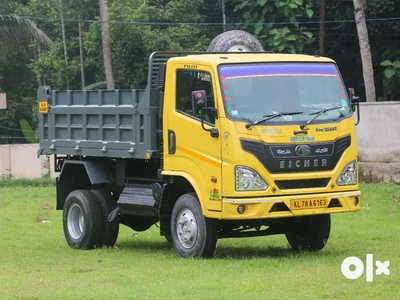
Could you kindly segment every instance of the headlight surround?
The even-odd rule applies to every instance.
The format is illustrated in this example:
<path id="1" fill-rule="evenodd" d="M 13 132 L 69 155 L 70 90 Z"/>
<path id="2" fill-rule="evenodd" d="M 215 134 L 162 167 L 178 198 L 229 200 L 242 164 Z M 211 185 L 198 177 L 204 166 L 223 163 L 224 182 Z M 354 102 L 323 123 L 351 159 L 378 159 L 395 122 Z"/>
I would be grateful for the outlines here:
<path id="1" fill-rule="evenodd" d="M 236 191 L 255 191 L 264 190 L 268 188 L 268 184 L 264 181 L 258 173 L 251 168 L 243 166 L 236 166 L 235 169 L 235 173 Z"/>
<path id="2" fill-rule="evenodd" d="M 353 185 L 357 183 L 357 165 L 355 160 L 347 164 L 343 169 L 336 182 L 339 186 L 349 185 Z"/>

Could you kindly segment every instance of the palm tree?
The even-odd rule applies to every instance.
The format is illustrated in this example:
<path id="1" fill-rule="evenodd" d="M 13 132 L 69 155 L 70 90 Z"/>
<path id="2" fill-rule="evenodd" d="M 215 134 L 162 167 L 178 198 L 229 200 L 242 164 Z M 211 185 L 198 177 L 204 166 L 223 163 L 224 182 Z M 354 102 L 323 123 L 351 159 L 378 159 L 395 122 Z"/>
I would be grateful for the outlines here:
<path id="1" fill-rule="evenodd" d="M 11 51 L 12 48 L 28 42 L 33 38 L 43 47 L 50 47 L 53 43 L 50 38 L 39 29 L 35 25 L 30 19 L 22 18 L 17 15 L 13 13 L 9 1 L 5 0 L 0 0 L 0 51 Z"/>

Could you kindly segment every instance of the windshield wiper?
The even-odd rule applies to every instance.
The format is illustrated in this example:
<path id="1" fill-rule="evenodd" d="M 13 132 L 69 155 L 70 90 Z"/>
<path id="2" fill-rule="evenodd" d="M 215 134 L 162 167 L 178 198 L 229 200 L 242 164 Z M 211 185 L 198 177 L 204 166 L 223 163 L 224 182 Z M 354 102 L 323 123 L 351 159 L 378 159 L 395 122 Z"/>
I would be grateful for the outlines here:
<path id="1" fill-rule="evenodd" d="M 255 121 L 247 123 L 245 126 L 248 129 L 252 126 L 275 118 L 278 117 L 289 115 L 294 115 L 301 114 L 304 112 L 298 111 L 296 112 L 281 112 L 269 115 L 266 115 Z"/>
<path id="2" fill-rule="evenodd" d="M 336 106 L 338 107 L 325 108 L 319 111 L 309 114 L 310 115 L 316 115 L 316 116 L 309 120 L 304 124 L 300 125 L 300 127 L 302 130 L 316 119 L 321 115 L 326 112 L 329 111 L 334 110 L 341 109 L 344 107 L 342 106 Z"/>

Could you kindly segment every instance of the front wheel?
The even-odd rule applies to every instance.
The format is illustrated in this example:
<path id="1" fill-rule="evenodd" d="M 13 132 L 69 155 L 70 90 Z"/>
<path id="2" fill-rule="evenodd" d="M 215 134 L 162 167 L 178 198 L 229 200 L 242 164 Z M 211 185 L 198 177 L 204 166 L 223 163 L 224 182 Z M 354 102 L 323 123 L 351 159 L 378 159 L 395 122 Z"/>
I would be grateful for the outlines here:
<path id="1" fill-rule="evenodd" d="M 171 236 L 174 247 L 181 257 L 207 258 L 212 257 L 216 249 L 217 233 L 216 224 L 214 220 L 205 218 L 202 212 L 197 196 L 193 193 L 189 193 L 181 196 L 174 205 L 171 218 Z"/>
<path id="2" fill-rule="evenodd" d="M 329 237 L 331 226 L 331 219 L 329 214 L 325 215 L 317 215 L 313 216 L 297 217 L 292 219 L 288 229 L 286 233 L 286 237 L 288 242 L 293 249 L 298 250 L 313 251 L 317 251 L 323 249 L 327 242 Z"/>
<path id="3" fill-rule="evenodd" d="M 65 202 L 63 210 L 63 227 L 66 240 L 70 247 L 81 249 L 91 249 L 98 246 L 102 230 L 101 213 L 100 208 L 93 196 L 88 190 L 75 190 L 68 195 Z"/>

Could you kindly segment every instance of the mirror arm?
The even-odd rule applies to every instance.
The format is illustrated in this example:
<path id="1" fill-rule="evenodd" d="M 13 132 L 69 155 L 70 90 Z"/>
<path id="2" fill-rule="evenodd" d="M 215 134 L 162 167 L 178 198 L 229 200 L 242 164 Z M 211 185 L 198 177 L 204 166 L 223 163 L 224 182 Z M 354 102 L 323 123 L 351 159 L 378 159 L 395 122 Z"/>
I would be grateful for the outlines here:
<path id="1" fill-rule="evenodd" d="M 207 108 L 214 114 L 216 120 L 217 119 L 218 119 L 217 109 L 213 108 L 215 107 L 209 107 L 211 108 Z"/>
<path id="2" fill-rule="evenodd" d="M 351 100 L 351 105 L 352 105 L 356 106 L 357 114 L 357 123 L 356 121 L 355 125 L 358 125 L 360 121 L 360 117 L 359 104 L 359 99 L 361 99 L 357 96 L 353 95 L 351 98 L 352 102 Z"/>
<path id="3" fill-rule="evenodd" d="M 208 132 L 210 132 L 210 136 L 215 138 L 219 137 L 219 133 L 218 129 L 213 127 L 210 129 L 205 128 L 204 123 L 204 117 L 202 113 L 201 115 L 201 123 L 202 129 Z"/>

